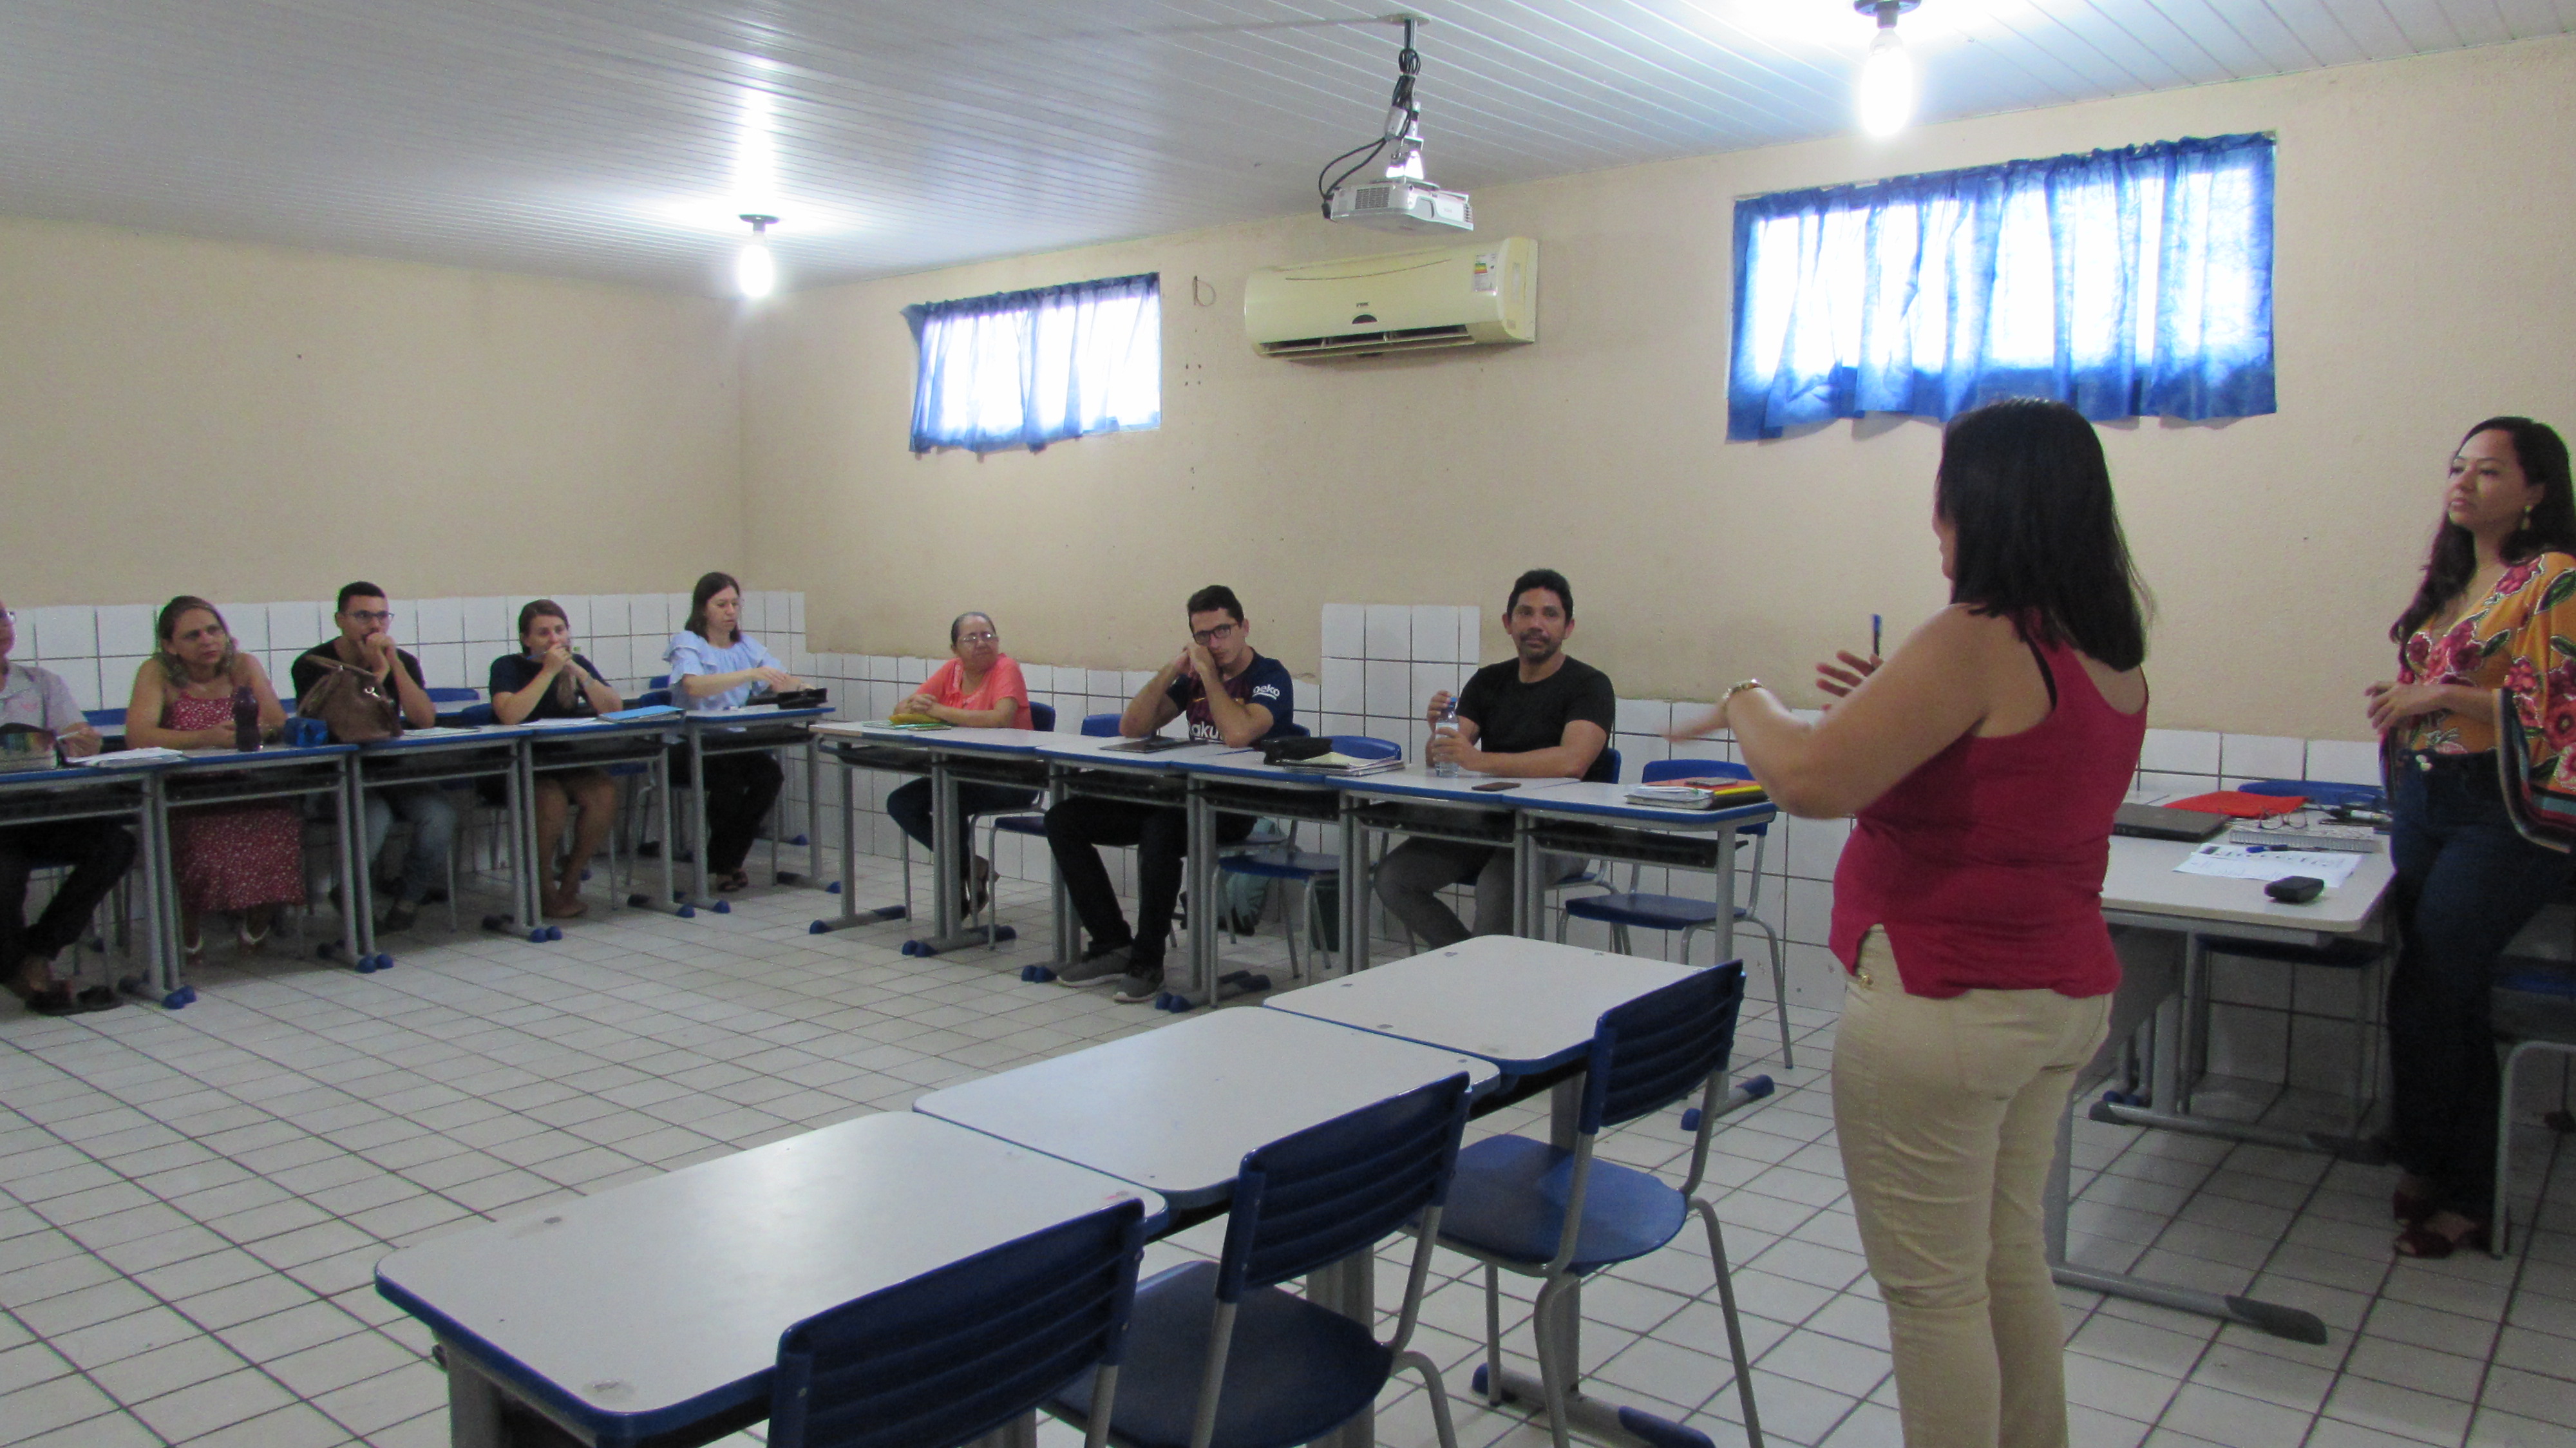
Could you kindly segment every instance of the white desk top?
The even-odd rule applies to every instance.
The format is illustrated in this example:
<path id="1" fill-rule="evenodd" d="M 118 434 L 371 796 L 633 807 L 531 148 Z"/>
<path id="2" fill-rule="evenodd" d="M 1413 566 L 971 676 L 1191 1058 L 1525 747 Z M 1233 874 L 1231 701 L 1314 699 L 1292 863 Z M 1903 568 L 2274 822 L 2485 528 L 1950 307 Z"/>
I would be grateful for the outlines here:
<path id="1" fill-rule="evenodd" d="M 1444 777 L 1433 774 L 1427 766 L 1417 763 L 1401 769 L 1344 780 L 1344 789 L 1358 795 L 1416 799 L 1432 799 L 1484 808 L 1514 809 L 1524 797 L 1543 791 L 1551 792 L 1575 786 L 1579 781 L 1563 779 L 1529 779 L 1505 780 L 1470 772 Z M 1507 790 L 1479 791 L 1476 786 L 1494 783 L 1510 783 L 1517 787 Z"/>
<path id="2" fill-rule="evenodd" d="M 1722 827 L 1761 826 L 1776 814 L 1776 807 L 1765 802 L 1710 809 L 1684 809 L 1635 803 L 1626 798 L 1632 786 L 1620 783 L 1560 782 L 1557 786 L 1535 794 L 1518 807 L 1530 812 L 1585 818 L 1604 818 L 1674 830 L 1712 830 Z"/>
<path id="3" fill-rule="evenodd" d="M 2195 922 L 2249 925 L 2328 934 L 2351 934 L 2370 922 L 2393 876 L 2393 863 L 2386 848 L 2364 855 L 2350 880 L 2302 906 L 2271 901 L 2261 882 L 2183 873 L 2173 868 L 2196 848 L 2194 843 L 2113 836 L 2102 900 L 2103 910 L 2114 916 L 2175 917 L 2178 929 Z"/>
<path id="4" fill-rule="evenodd" d="M 1151 770 L 1175 767 L 1185 760 L 1209 758 L 1230 753 L 1250 753 L 1219 742 L 1193 743 L 1148 753 L 1123 751 L 1116 747 L 1136 742 L 1130 739 L 1059 733 L 1045 736 L 1035 752 L 1044 758 L 1108 768 Z"/>
<path id="5" fill-rule="evenodd" d="M 1266 1008 L 1485 1058 L 1510 1075 L 1526 1075 L 1570 1062 L 1587 1050 L 1600 1014 L 1693 974 L 1699 969 L 1535 940 L 1510 937 L 1474 937 L 1458 944 L 1267 998 Z"/>
<path id="6" fill-rule="evenodd" d="M 1497 1069 L 1483 1060 L 1278 1011 L 1229 1008 L 922 1096 L 914 1110 L 1034 1148 L 1153 1189 L 1180 1208 L 1225 1201 L 1245 1154 L 1282 1137 L 1463 1071 L 1479 1091 L 1498 1079 Z"/>
<path id="7" fill-rule="evenodd" d="M 764 1394 L 781 1332 L 805 1317 L 1128 1197 L 1143 1200 L 1149 1222 L 1165 1212 L 1155 1194 L 1024 1148 L 911 1113 L 887 1113 L 853 1120 L 513 1219 L 464 1230 L 390 1255 L 376 1269 L 380 1291 L 506 1376 L 514 1365 L 601 1416 L 651 1414 L 733 1387 L 738 1401 Z"/>

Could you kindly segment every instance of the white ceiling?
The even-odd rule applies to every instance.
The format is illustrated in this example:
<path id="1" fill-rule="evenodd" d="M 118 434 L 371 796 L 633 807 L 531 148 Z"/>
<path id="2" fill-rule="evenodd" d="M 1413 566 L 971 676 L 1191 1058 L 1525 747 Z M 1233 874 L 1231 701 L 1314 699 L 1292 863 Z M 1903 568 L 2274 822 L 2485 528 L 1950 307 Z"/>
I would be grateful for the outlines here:
<path id="1" fill-rule="evenodd" d="M 1329 0 L 92 0 L 9 0 L 0 7 L 0 212 L 711 293 L 722 291 L 741 210 L 775 211 L 783 285 L 804 286 L 1290 213 L 1312 203 L 1316 166 L 1377 132 L 1395 67 L 1396 31 L 1360 21 L 1394 7 Z M 1832 134 L 1850 127 L 1849 83 L 1871 30 L 1845 0 L 1421 0 L 1426 159 L 1435 182 L 1463 188 Z M 1902 25 L 1924 67 L 1924 117 L 1953 118 L 2576 31 L 2576 0 L 1929 0 Z"/>

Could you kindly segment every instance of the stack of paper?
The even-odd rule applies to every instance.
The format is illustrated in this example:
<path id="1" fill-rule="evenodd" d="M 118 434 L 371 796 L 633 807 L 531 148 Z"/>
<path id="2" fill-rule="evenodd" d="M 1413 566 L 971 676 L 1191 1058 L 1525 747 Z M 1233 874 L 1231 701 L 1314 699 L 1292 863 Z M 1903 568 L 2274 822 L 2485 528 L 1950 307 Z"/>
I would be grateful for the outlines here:
<path id="1" fill-rule="evenodd" d="M 89 766 L 118 766 L 151 764 L 180 760 L 188 757 L 179 750 L 155 746 L 102 753 L 73 761 L 78 764 Z"/>
<path id="2" fill-rule="evenodd" d="M 1726 778 L 1695 778 L 1631 786 L 1626 797 L 1629 802 L 1669 808 L 1700 809 L 1735 806 L 1762 802 L 1768 797 L 1758 784 L 1751 781 Z"/>
<path id="3" fill-rule="evenodd" d="M 2230 844 L 2278 849 L 2345 851 L 2364 854 L 2378 852 L 2382 847 L 2382 837 L 2370 827 L 2319 823 L 2275 827 L 2236 826 L 2230 830 Z"/>
<path id="4" fill-rule="evenodd" d="M 1290 771 L 1324 773 L 1351 776 L 1371 774 L 1401 768 L 1402 760 L 1396 757 L 1364 759 L 1335 752 L 1329 752 L 1311 758 L 1281 761 L 1275 767 Z"/>

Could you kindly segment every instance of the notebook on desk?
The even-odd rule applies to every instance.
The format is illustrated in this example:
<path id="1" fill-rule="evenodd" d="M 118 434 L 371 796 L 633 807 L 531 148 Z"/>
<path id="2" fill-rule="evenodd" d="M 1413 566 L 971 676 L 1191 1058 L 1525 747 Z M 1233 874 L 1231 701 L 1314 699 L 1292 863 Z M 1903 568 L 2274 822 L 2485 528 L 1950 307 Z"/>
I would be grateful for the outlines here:
<path id="1" fill-rule="evenodd" d="M 2145 804 L 2125 803 L 2118 807 L 2112 829 L 2114 835 L 2151 839 L 2196 842 L 2207 839 L 2230 822 L 2224 815 Z"/>

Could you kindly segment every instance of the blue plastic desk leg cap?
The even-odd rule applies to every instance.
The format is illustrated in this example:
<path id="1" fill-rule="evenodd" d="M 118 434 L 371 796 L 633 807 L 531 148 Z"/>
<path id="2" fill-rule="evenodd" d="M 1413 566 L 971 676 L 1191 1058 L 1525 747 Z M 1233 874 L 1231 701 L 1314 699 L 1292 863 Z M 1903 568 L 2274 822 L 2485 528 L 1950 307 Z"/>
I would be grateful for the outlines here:
<path id="1" fill-rule="evenodd" d="M 1636 1409 L 1623 1407 L 1616 1410 L 1620 1426 L 1630 1434 L 1656 1448 L 1713 1448 L 1712 1440 L 1704 1433 Z"/>
<path id="2" fill-rule="evenodd" d="M 730 901 L 719 901 L 714 903 L 712 907 L 713 912 L 719 914 L 731 914 Z"/>
<path id="3" fill-rule="evenodd" d="M 678 907 L 676 914 L 678 918 L 691 919 L 695 917 L 696 911 L 694 906 L 683 904 Z"/>
<path id="4" fill-rule="evenodd" d="M 820 920 L 816 920 L 809 923 L 809 934 L 818 935 L 829 933 L 830 928 L 827 922 Z"/>
<path id="5" fill-rule="evenodd" d="M 530 928 L 527 932 L 526 937 L 529 943 L 543 943 L 547 940 L 546 927 L 539 926 Z"/>
<path id="6" fill-rule="evenodd" d="M 837 881 L 833 881 L 826 884 L 825 889 L 827 893 L 837 894 L 841 893 L 841 882 Z"/>
<path id="7" fill-rule="evenodd" d="M 2147 1098 L 2142 1094 L 2113 1089 L 2104 1091 L 2102 1099 L 2105 1103 L 2119 1106 L 2142 1107 L 2147 1104 Z"/>
<path id="8" fill-rule="evenodd" d="M 546 939 L 550 942 L 559 942 L 565 937 L 560 926 L 548 926 L 546 930 Z"/>
<path id="9" fill-rule="evenodd" d="M 1680 1129 L 1686 1133 L 1697 1132 L 1701 1115 L 1700 1108 L 1691 1107 L 1683 1110 L 1680 1120 Z"/>
<path id="10" fill-rule="evenodd" d="M 793 847 L 806 847 L 809 842 L 807 836 L 800 834 L 786 842 Z"/>

